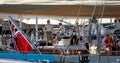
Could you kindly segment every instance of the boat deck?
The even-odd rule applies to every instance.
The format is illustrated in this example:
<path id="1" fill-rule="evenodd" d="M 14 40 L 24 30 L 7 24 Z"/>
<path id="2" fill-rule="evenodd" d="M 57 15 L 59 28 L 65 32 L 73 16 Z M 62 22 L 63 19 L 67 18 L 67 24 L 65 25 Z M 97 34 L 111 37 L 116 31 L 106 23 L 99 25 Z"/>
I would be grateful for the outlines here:
<path id="1" fill-rule="evenodd" d="M 37 47 L 42 51 L 40 52 L 44 53 L 57 54 L 62 54 L 60 53 L 67 54 L 65 53 L 69 54 L 73 54 L 74 55 L 79 54 L 79 52 L 85 53 L 86 51 L 87 53 L 87 48 L 84 46 L 76 46 L 78 45 L 74 46 L 66 46 L 62 45 L 58 45 L 56 46 L 41 46 Z"/>
<path id="2" fill-rule="evenodd" d="M 85 59 L 84 57 L 83 62 L 80 60 L 83 60 L 79 58 L 81 58 L 81 55 L 68 55 L 64 56 L 66 55 L 60 56 L 60 55 L 55 57 L 57 58 L 55 59 L 56 61 L 54 62 L 59 63 L 99 63 L 100 60 L 100 63 L 120 63 L 120 56 L 106 56 L 92 55 L 88 55 L 89 57 Z"/>
<path id="3" fill-rule="evenodd" d="M 87 54 L 89 53 L 87 48 L 84 46 L 62 46 L 58 45 L 60 46 L 39 46 L 38 48 L 42 53 L 49 54 L 64 54 L 77 55 L 81 53 L 86 53 L 84 54 L 88 53 Z M 111 51 L 110 50 L 109 55 L 120 56 L 120 49 L 119 49 L 115 51 Z M 106 56 L 108 53 L 104 51 L 100 51 L 100 54 L 104 56 Z M 97 50 L 96 49 L 96 51 L 97 51 Z"/>

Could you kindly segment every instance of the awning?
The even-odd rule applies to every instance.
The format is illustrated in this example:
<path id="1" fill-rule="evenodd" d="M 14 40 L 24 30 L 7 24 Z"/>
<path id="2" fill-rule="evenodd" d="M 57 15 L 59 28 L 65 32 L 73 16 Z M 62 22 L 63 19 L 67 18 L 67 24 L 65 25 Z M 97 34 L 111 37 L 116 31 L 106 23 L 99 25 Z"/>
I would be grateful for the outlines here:
<path id="1" fill-rule="evenodd" d="M 103 4 L 103 1 L 97 1 L 99 2 L 95 1 L 87 0 L 84 1 L 80 0 L 82 1 L 74 0 L 76 1 L 72 0 L 73 1 L 65 0 L 60 1 L 58 0 L 34 0 L 34 3 L 33 0 L 26 0 L 22 1 L 16 0 L 12 1 L 14 0 L 4 0 L 6 1 L 1 0 L 0 7 L 0 13 L 5 13 L 20 14 L 24 14 L 39 15 L 45 15 L 60 16 L 67 16 L 76 17 L 78 14 L 78 12 L 80 16 L 83 17 L 88 17 L 92 16 L 93 10 L 94 9 L 96 4 L 97 4 L 94 16 L 98 16 L 97 17 L 101 15 L 103 13 L 100 11 L 101 7 L 102 9 L 104 5 L 105 7 L 103 14 L 103 17 L 119 17 L 120 15 L 120 1 L 105 1 Z M 81 7 L 80 14 L 79 12 L 80 6 Z"/>

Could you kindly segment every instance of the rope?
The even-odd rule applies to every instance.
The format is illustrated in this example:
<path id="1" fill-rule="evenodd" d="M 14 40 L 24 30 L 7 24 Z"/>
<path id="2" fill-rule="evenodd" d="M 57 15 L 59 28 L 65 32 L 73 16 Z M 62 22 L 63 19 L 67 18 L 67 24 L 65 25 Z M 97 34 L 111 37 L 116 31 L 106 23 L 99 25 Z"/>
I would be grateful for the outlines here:
<path id="1" fill-rule="evenodd" d="M 101 58 L 100 53 L 100 45 L 99 45 L 101 41 L 101 31 L 100 33 L 101 29 L 101 26 L 100 25 L 101 24 L 103 15 L 105 7 L 105 0 L 102 0 L 102 2 L 99 12 L 98 16 L 101 20 L 100 19 L 100 24 L 97 22 L 97 27 L 95 28 L 99 28 L 96 30 L 98 30 L 97 34 L 98 32 L 97 36 L 98 35 L 97 41 L 98 39 L 98 47 L 99 59 L 98 63 L 100 63 Z"/>
<path id="2" fill-rule="evenodd" d="M 102 17 L 103 17 L 104 11 L 105 10 L 105 0 L 103 0 L 103 6 L 100 17 L 101 20 L 100 20 L 100 24 L 102 22 Z M 101 31 L 101 26 L 99 27 L 99 31 Z M 110 62 L 109 58 L 108 58 L 108 63 Z M 98 58 L 101 59 L 101 58 Z M 100 37 L 102 37 L 100 36 Z M 99 50 L 100 50 L 100 49 Z M 100 52 L 99 52 L 100 53 Z M 109 57 L 109 56 L 108 57 Z"/>
<path id="3" fill-rule="evenodd" d="M 95 14 L 96 9 L 98 2 L 98 0 L 97 0 L 92 12 L 90 21 L 89 22 L 89 32 L 88 30 L 89 35 L 88 39 L 89 43 L 89 48 L 90 46 L 92 41 L 91 36 L 92 38 L 91 33 L 91 28 L 92 26 L 91 19 L 92 21 Z M 88 52 L 90 51 L 88 50 L 87 50 Z M 87 48 L 86 47 L 86 49 L 87 49 Z"/>
<path id="4" fill-rule="evenodd" d="M 82 0 L 82 2 L 80 6 L 79 5 L 79 9 L 77 15 L 76 22 L 77 20 L 80 15 L 80 14 L 82 7 L 84 0 Z"/>
<path id="5" fill-rule="evenodd" d="M 91 24 L 91 19 L 92 21 L 96 10 L 96 9 L 98 2 L 98 0 L 97 0 L 92 12 L 90 21 L 89 22 L 89 29 L 88 34 L 89 32 L 89 38 L 88 39 L 90 43 L 90 46 L 92 41 L 91 36 L 91 29 L 92 25 Z"/>
<path id="6" fill-rule="evenodd" d="M 91 15 L 92 19 L 95 13 L 98 2 L 98 0 L 97 0 L 92 13 Z"/>

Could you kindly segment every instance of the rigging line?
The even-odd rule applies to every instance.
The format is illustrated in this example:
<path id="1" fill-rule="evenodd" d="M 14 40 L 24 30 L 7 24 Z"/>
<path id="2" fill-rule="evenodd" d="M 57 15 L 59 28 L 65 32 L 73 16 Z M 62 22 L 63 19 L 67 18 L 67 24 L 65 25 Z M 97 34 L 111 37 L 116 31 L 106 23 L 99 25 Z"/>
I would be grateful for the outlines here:
<path id="1" fill-rule="evenodd" d="M 84 0 L 81 1 L 81 6 L 80 4 L 79 9 L 77 15 L 76 22 L 77 20 L 80 15 L 80 11 L 81 13 L 82 6 L 84 2 Z"/>
<path id="2" fill-rule="evenodd" d="M 99 24 L 100 26 L 102 19 L 103 14 L 105 7 L 104 3 L 105 5 L 105 0 L 102 0 L 102 2 L 99 13 L 98 16 L 99 14 L 98 18 L 101 18 L 100 24 Z M 99 26 L 99 27 L 98 30 L 101 31 L 101 27 Z M 97 23 L 98 23 L 98 22 L 97 21 Z"/>
<path id="3" fill-rule="evenodd" d="M 103 8 L 104 0 L 102 0 L 101 6 L 98 7 L 100 7 L 98 15 L 98 19 L 99 18 L 101 17 L 101 13 Z"/>
<path id="4" fill-rule="evenodd" d="M 95 5 L 93 9 L 93 11 L 91 15 L 92 19 L 95 13 L 96 9 L 96 8 L 98 4 L 98 0 L 97 0 Z"/>
<path id="5" fill-rule="evenodd" d="M 80 33 L 79 32 L 81 31 L 79 30 L 79 23 L 78 22 L 79 21 L 78 19 L 80 15 L 80 13 L 82 9 L 82 5 L 83 5 L 84 0 L 81 0 L 81 3 L 78 10 L 77 17 L 76 16 L 75 27 L 77 25 L 77 32 L 76 32 L 77 37 L 79 36 L 79 39 L 80 39 Z M 78 45 L 79 44 L 79 40 L 78 39 L 76 39 Z M 82 20 L 81 20 L 82 21 Z M 78 23 L 78 24 L 77 24 Z M 78 32 L 78 33 L 77 33 Z M 77 34 L 78 34 L 78 35 Z"/>
<path id="6" fill-rule="evenodd" d="M 101 23 L 105 8 L 106 6 L 104 1 L 103 7 L 101 12 L 100 18 L 101 18 L 100 23 Z M 105 1 L 105 0 L 104 0 Z"/>
<path id="7" fill-rule="evenodd" d="M 98 0 L 97 0 L 92 12 L 91 17 L 89 23 L 89 31 L 88 29 L 89 38 L 88 36 L 89 46 L 91 46 L 92 42 L 91 36 L 92 38 L 91 29 L 92 25 L 91 21 L 92 21 L 95 13 L 98 2 Z"/>
<path id="8" fill-rule="evenodd" d="M 100 15 L 101 13 L 100 18 L 100 25 L 102 21 L 102 19 L 104 12 L 106 5 L 105 4 L 105 0 L 103 0 L 103 4 L 102 9 Z M 101 25 L 99 28 L 99 31 L 101 31 Z"/>
<path id="9" fill-rule="evenodd" d="M 98 18 L 100 18 L 99 20 L 100 20 L 100 25 L 102 21 L 103 14 L 105 9 L 105 0 L 102 0 L 102 4 L 101 4 L 102 5 L 99 12 L 99 15 Z M 101 27 L 99 26 L 99 29 L 98 30 L 101 31 Z M 103 4 L 103 5 L 102 4 Z"/>
<path id="10" fill-rule="evenodd" d="M 97 0 L 92 12 L 91 16 L 93 19 L 94 13 L 95 15 L 96 8 L 98 4 L 98 0 Z"/>
<path id="11" fill-rule="evenodd" d="M 100 24 L 102 22 L 102 18 L 105 11 L 105 6 L 106 8 L 105 1 L 107 0 L 103 0 L 103 6 L 101 7 L 103 7 L 101 11 L 100 20 Z M 99 26 L 99 31 L 102 31 L 101 30 L 101 26 Z M 109 55 L 108 58 L 108 63 L 110 63 L 109 59 Z M 102 32 L 98 33 L 100 34 Z M 101 41 L 101 40 L 100 39 L 100 41 Z M 100 59 L 101 59 L 101 58 L 100 57 Z"/>
<path id="12" fill-rule="evenodd" d="M 100 63 L 101 58 L 100 53 L 100 45 L 99 45 L 101 41 L 102 43 L 101 38 L 101 31 L 100 33 L 101 29 L 101 26 L 100 26 L 102 19 L 103 14 L 105 9 L 105 0 L 102 0 L 102 2 L 98 16 L 98 18 L 100 18 L 101 19 L 99 23 L 97 21 L 98 26 L 97 24 L 98 28 L 98 40 L 97 38 L 98 42 L 98 49 L 99 59 L 99 63 Z"/>
<path id="13" fill-rule="evenodd" d="M 92 39 L 90 38 L 92 37 L 91 34 L 91 29 L 92 25 L 91 20 L 93 20 L 93 19 L 96 9 L 98 2 L 98 0 L 97 0 L 92 13 L 91 16 L 91 18 L 89 22 L 89 28 L 88 32 L 89 36 L 88 38 L 89 46 L 90 47 L 92 43 Z M 89 49 L 88 52 L 90 51 Z"/>

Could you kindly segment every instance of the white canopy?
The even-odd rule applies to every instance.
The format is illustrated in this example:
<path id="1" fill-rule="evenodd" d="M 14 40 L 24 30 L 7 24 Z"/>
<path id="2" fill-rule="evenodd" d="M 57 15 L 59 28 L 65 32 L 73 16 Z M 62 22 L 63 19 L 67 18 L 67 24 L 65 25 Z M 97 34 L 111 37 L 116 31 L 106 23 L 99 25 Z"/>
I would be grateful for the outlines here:
<path id="1" fill-rule="evenodd" d="M 94 5 L 97 0 L 0 0 L 0 4 L 28 4 L 41 5 L 78 5 L 82 3 L 82 1 L 84 1 L 84 5 Z M 100 5 L 102 2 L 102 1 L 106 1 L 106 3 L 104 4 L 109 5 L 120 5 L 120 1 L 118 0 L 98 0 Z"/>
<path id="2" fill-rule="evenodd" d="M 62 17 L 60 16 L 65 17 L 76 17 L 79 13 L 79 16 L 84 17 L 91 17 L 93 10 L 95 7 L 95 5 L 97 5 L 94 16 L 98 16 L 102 13 L 100 13 L 101 9 L 100 11 L 101 7 L 103 10 L 103 6 L 104 4 L 105 8 L 104 12 L 103 17 L 111 17 L 109 18 L 113 17 L 112 18 L 120 17 L 120 1 L 118 0 L 0 0 L 0 15 L 1 13 L 5 13 L 9 14 L 8 13 L 12 14 L 23 15 L 27 14 L 30 15 L 36 15 L 51 16 L 55 17 L 57 16 Z M 82 7 L 80 13 L 79 12 L 80 7 Z"/>

